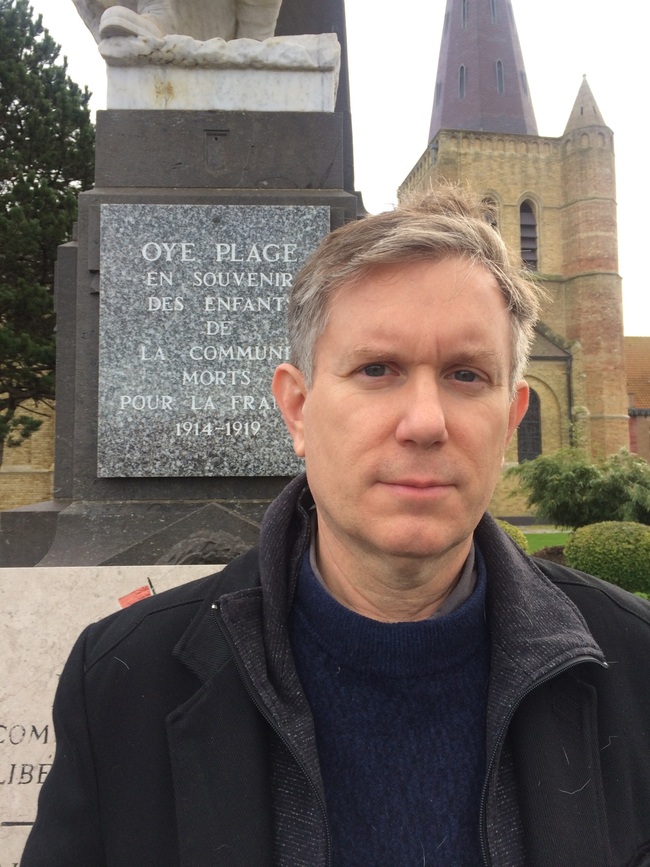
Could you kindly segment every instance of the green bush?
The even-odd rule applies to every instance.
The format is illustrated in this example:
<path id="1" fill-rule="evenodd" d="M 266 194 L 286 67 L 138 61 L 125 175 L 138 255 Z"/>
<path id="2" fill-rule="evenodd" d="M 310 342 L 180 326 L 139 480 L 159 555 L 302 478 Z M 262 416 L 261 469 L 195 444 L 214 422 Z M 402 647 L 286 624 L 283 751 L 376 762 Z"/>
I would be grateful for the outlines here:
<path id="1" fill-rule="evenodd" d="M 527 496 L 527 505 L 535 510 L 538 519 L 557 526 L 575 528 L 605 521 L 626 521 L 650 524 L 650 465 L 642 458 L 623 449 L 618 453 L 596 463 L 580 449 L 570 448 L 548 455 L 543 455 L 508 470 L 507 475 L 516 477 Z"/>
<path id="2" fill-rule="evenodd" d="M 504 532 L 525 552 L 529 551 L 528 541 L 524 533 L 517 527 L 507 522 L 497 518 L 497 523 Z"/>
<path id="3" fill-rule="evenodd" d="M 650 527 L 638 523 L 609 521 L 582 527 L 575 530 L 564 549 L 564 556 L 568 565 L 606 580 L 632 592 L 650 593 Z"/>

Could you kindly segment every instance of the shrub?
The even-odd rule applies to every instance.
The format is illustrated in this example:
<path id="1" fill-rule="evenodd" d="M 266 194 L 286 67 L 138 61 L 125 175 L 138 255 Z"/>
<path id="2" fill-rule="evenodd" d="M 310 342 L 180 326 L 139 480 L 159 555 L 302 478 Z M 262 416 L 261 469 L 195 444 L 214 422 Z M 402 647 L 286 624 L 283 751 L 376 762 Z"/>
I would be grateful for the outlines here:
<path id="1" fill-rule="evenodd" d="M 632 592 L 650 593 L 650 527 L 638 523 L 609 521 L 598 523 L 575 530 L 565 548 L 564 553 L 568 565 L 606 580 Z"/>
<path id="2" fill-rule="evenodd" d="M 535 510 L 538 519 L 558 526 L 575 528 L 605 521 L 627 521 L 650 524 L 650 465 L 643 459 L 624 450 L 601 461 L 594 462 L 580 449 L 573 448 L 559 451 L 551 455 L 544 455 L 508 470 L 508 475 L 517 477 L 527 496 L 527 505 Z"/>
<path id="3" fill-rule="evenodd" d="M 566 562 L 564 554 L 564 546 L 548 546 L 537 550 L 533 555 L 534 557 L 562 565 L 566 565 Z"/>
<path id="4" fill-rule="evenodd" d="M 524 533 L 517 527 L 507 522 L 497 518 L 497 523 L 500 527 L 524 552 L 528 552 L 528 541 Z"/>

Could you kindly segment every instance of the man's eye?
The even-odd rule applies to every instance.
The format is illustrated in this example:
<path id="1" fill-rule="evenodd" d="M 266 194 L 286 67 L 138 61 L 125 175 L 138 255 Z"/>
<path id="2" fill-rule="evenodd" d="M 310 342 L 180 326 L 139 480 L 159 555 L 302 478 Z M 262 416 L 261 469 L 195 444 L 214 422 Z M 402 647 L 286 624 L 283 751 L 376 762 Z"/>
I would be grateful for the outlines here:
<path id="1" fill-rule="evenodd" d="M 476 373 L 470 370 L 457 370 L 459 371 L 454 371 L 453 376 L 457 381 L 470 383 L 478 381 L 479 377 Z"/>
<path id="2" fill-rule="evenodd" d="M 381 377 L 386 375 L 389 370 L 387 365 L 383 364 L 376 363 L 365 366 L 362 371 L 366 376 L 371 377 Z"/>

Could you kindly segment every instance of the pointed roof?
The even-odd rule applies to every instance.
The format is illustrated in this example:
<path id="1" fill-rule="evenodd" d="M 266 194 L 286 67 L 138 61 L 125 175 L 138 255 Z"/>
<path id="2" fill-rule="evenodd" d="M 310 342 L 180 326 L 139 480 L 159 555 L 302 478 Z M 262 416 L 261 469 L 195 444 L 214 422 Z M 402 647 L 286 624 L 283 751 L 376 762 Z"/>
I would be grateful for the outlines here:
<path id="1" fill-rule="evenodd" d="M 441 129 L 457 129 L 503 133 L 537 135 L 537 127 L 512 8 L 510 0 L 447 0 L 429 138 L 430 142 Z"/>
<path id="2" fill-rule="evenodd" d="M 565 135 L 576 130 L 596 126 L 606 126 L 605 122 L 599 109 L 587 80 L 586 75 L 584 75 L 578 94 L 564 132 Z"/>

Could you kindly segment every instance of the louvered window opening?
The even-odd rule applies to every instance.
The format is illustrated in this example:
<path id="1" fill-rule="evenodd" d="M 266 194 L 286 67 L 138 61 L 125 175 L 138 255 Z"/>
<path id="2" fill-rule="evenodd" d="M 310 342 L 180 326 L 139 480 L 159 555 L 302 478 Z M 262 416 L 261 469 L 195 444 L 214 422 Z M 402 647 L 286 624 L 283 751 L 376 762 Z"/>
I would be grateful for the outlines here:
<path id="1" fill-rule="evenodd" d="M 520 207 L 520 243 L 521 257 L 526 267 L 531 270 L 537 271 L 538 267 L 538 241 L 537 224 L 534 212 L 530 203 L 526 201 Z"/>

